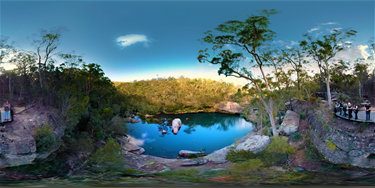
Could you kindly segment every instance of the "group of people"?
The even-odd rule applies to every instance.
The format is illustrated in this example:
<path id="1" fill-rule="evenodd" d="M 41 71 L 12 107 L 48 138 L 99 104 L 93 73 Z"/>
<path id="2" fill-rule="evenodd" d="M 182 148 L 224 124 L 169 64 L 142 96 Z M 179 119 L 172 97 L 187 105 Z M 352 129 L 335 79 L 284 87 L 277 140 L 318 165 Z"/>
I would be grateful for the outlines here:
<path id="1" fill-rule="evenodd" d="M 349 120 L 354 117 L 353 116 L 352 114 L 354 111 L 355 116 L 354 119 L 358 120 L 358 113 L 359 109 L 358 105 L 354 104 L 351 104 L 349 101 L 348 103 L 344 102 L 336 102 L 335 111 L 335 113 L 340 112 L 340 115 L 343 115 L 344 117 L 348 117 Z M 364 105 L 366 113 L 366 121 L 370 120 L 371 106 L 369 103 L 369 101 L 366 101 L 366 104 Z"/>

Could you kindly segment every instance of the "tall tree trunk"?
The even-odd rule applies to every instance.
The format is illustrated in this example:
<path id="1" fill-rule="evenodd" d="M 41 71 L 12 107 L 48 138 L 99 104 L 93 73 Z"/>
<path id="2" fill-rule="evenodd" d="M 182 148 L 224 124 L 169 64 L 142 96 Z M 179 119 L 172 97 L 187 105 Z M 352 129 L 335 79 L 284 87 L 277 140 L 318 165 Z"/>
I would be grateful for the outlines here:
<path id="1" fill-rule="evenodd" d="M 297 71 L 297 81 L 298 87 L 298 91 L 300 91 L 300 80 L 299 71 Z"/>
<path id="2" fill-rule="evenodd" d="M 330 75 L 328 72 L 327 77 L 326 83 L 327 89 L 327 94 L 329 106 L 330 110 L 332 110 L 332 102 L 330 88 Z"/>
<path id="3" fill-rule="evenodd" d="M 8 78 L 9 82 L 9 94 L 10 96 L 12 92 L 11 91 L 11 73 L 9 73 L 9 80 Z"/>

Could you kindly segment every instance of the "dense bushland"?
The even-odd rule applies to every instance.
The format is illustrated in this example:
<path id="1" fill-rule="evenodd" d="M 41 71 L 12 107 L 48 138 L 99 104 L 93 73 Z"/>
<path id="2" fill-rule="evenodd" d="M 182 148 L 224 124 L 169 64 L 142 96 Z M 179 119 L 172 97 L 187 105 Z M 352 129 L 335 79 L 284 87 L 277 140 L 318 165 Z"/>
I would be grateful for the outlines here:
<path id="1" fill-rule="evenodd" d="M 115 82 L 115 87 L 129 99 L 128 108 L 134 111 L 138 111 L 142 114 L 155 114 L 159 112 L 168 112 L 191 111 L 204 110 L 202 109 L 211 108 L 216 104 L 223 101 L 228 101 L 241 102 L 248 99 L 248 97 L 244 97 L 242 88 L 231 83 L 220 82 L 207 79 L 190 79 L 182 76 L 178 78 L 159 78 L 146 81 L 122 82 Z"/>

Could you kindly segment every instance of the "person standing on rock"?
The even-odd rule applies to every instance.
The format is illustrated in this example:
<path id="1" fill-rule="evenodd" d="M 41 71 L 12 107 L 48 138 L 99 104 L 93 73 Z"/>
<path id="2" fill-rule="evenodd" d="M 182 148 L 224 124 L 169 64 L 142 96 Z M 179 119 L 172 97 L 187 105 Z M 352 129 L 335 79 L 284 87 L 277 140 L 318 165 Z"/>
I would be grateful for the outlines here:
<path id="1" fill-rule="evenodd" d="M 10 109 L 10 105 L 7 100 L 4 106 L 4 112 L 5 110 L 4 114 L 5 118 L 4 116 L 4 121 L 9 121 L 10 120 L 9 115 Z"/>
<path id="2" fill-rule="evenodd" d="M 370 120 L 371 106 L 369 102 L 370 101 L 366 101 L 365 107 L 366 115 L 366 121 Z"/>
<path id="3" fill-rule="evenodd" d="M 353 107 L 353 111 L 355 115 L 355 118 L 357 121 L 358 117 L 358 106 L 354 103 Z"/>

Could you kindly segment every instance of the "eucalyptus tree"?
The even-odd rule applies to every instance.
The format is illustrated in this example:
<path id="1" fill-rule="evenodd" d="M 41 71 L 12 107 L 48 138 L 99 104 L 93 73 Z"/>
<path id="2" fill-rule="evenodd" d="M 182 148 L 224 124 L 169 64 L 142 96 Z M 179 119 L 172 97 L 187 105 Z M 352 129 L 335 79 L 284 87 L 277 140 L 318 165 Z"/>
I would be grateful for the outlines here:
<path id="1" fill-rule="evenodd" d="M 297 78 L 297 86 L 299 92 L 301 89 L 301 75 L 303 72 L 303 66 L 304 64 L 308 64 L 309 62 L 305 59 L 307 55 L 306 51 L 301 50 L 303 49 L 295 48 L 292 48 L 288 49 L 281 49 L 280 52 L 281 52 L 280 57 L 284 62 L 285 60 L 285 64 L 291 65 L 292 69 L 296 74 Z"/>
<path id="2" fill-rule="evenodd" d="M 1 66 L 1 64 L 6 63 L 2 60 L 6 59 L 10 59 L 11 55 L 16 53 L 17 50 L 16 49 L 14 45 L 16 43 L 12 42 L 10 45 L 8 42 L 9 37 L 2 35 L 0 35 L 0 65 Z M 13 93 L 12 92 L 11 88 L 11 71 L 8 71 L 9 89 L 9 94 Z M 0 71 L 4 70 L 3 69 L 3 67 L 1 67 L 0 66 Z"/>
<path id="3" fill-rule="evenodd" d="M 271 71 L 273 72 L 275 76 L 275 81 L 270 84 L 275 86 L 273 87 L 277 87 L 280 91 L 281 88 L 281 85 L 280 80 L 283 73 L 282 67 L 283 67 L 285 63 L 283 62 L 281 57 L 277 55 L 278 51 L 276 50 L 269 50 L 267 51 L 261 51 L 259 55 L 264 63 L 265 66 L 268 66 L 273 68 L 275 70 Z"/>
<path id="4" fill-rule="evenodd" d="M 302 49 L 307 51 L 308 57 L 311 56 L 317 63 L 319 67 L 322 71 L 327 92 L 329 106 L 332 110 L 332 102 L 331 98 L 330 86 L 331 68 L 333 64 L 333 59 L 336 55 L 340 51 L 344 50 L 343 44 L 343 40 L 355 35 L 358 32 L 354 30 L 333 30 L 333 33 L 329 35 L 324 35 L 322 40 L 320 39 L 313 39 L 311 35 L 310 37 L 307 33 L 302 36 L 307 37 L 308 40 L 304 40 L 299 43 Z"/>
<path id="5" fill-rule="evenodd" d="M 47 64 L 49 63 L 51 59 L 54 54 L 53 53 L 57 48 L 60 44 L 59 42 L 61 37 L 61 34 L 68 30 L 64 27 L 57 27 L 59 28 L 55 28 L 48 31 L 44 29 L 40 29 L 39 34 L 33 34 L 33 38 L 32 45 L 36 47 L 37 61 L 39 77 L 40 87 L 43 88 L 44 76 L 44 74 L 47 68 Z"/>
<path id="6" fill-rule="evenodd" d="M 219 75 L 223 74 L 226 76 L 232 76 L 238 78 L 243 78 L 251 82 L 255 87 L 257 91 L 269 117 L 274 137 L 277 135 L 274 113 L 274 101 L 271 88 L 267 77 L 264 71 L 265 64 L 259 54 L 264 48 L 262 48 L 268 41 L 272 41 L 275 33 L 274 31 L 267 29 L 269 24 L 269 16 L 278 12 L 274 9 L 261 11 L 260 16 L 251 15 L 244 21 L 233 20 L 227 21 L 213 29 L 225 34 L 223 35 L 214 35 L 211 30 L 204 33 L 207 34 L 201 41 L 213 45 L 211 50 L 221 50 L 226 45 L 234 45 L 241 48 L 245 52 L 251 55 L 253 59 L 250 62 L 250 68 L 257 68 L 261 73 L 262 81 L 265 87 L 263 89 L 260 85 L 260 80 L 256 79 L 251 70 L 246 67 L 241 67 L 240 62 L 246 57 L 241 53 L 233 53 L 230 49 L 223 50 L 213 58 L 210 58 L 207 47 L 205 50 L 200 50 L 197 59 L 202 63 L 207 62 L 213 64 L 219 64 L 220 66 L 218 73 Z"/>

